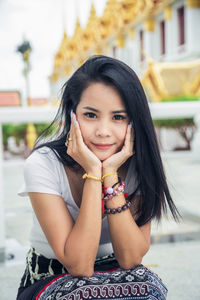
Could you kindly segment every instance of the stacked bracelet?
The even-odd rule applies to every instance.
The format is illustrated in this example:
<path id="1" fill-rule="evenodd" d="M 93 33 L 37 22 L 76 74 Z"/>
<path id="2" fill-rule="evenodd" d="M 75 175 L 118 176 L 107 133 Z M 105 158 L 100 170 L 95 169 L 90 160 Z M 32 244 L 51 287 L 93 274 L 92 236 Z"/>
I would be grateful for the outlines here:
<path id="1" fill-rule="evenodd" d="M 104 202 L 105 200 L 109 200 L 113 198 L 113 197 L 122 193 L 124 193 L 124 196 L 126 198 L 127 197 L 127 193 L 125 193 L 124 192 L 125 187 L 125 183 L 123 181 L 122 182 L 120 177 L 118 177 L 118 182 L 117 182 L 111 187 L 105 188 L 107 187 L 102 187 L 103 189 L 104 196 L 102 200 L 102 212 L 106 214 L 111 214 L 120 213 L 123 211 L 124 211 L 130 207 L 131 203 L 127 200 L 126 199 L 126 204 L 123 205 L 123 206 L 116 208 L 105 208 L 105 204 Z M 119 184 L 119 185 L 115 190 L 114 188 L 114 187 Z"/>
<path id="2" fill-rule="evenodd" d="M 102 191 L 104 195 L 103 199 L 102 200 L 102 212 L 105 214 L 113 214 L 120 213 L 123 211 L 127 210 L 131 206 L 131 202 L 127 200 L 126 199 L 126 204 L 123 205 L 123 206 L 116 208 L 105 208 L 104 201 L 112 199 L 113 197 L 123 193 L 126 198 L 128 194 L 124 193 L 125 186 L 125 182 L 120 180 L 122 179 L 119 176 L 118 178 L 118 182 L 117 182 L 111 187 L 105 188 L 107 187 L 102 186 Z M 101 177 L 95 177 L 86 173 L 81 177 L 84 179 L 89 178 L 87 179 L 92 179 L 94 180 L 103 182 L 104 178 L 111 175 L 117 175 L 117 173 L 110 173 L 105 175 L 100 178 Z M 119 184 L 119 185 L 115 190 L 114 188 Z"/>
<path id="3" fill-rule="evenodd" d="M 131 204 L 130 200 L 129 202 L 128 200 L 127 203 L 120 207 L 116 208 L 112 208 L 104 209 L 104 214 L 112 214 L 121 213 L 121 212 L 126 210 L 130 208 Z"/>
<path id="4" fill-rule="evenodd" d="M 102 187 L 102 191 L 105 196 L 108 194 L 105 192 L 109 189 L 115 189 L 113 188 L 119 184 L 121 184 L 121 182 L 122 182 L 120 177 L 118 177 L 118 181 L 111 187 L 108 187 L 108 188 L 103 185 Z"/>
<path id="5" fill-rule="evenodd" d="M 122 181 L 119 186 L 115 189 L 114 190 L 114 186 L 106 188 L 107 193 L 104 196 L 103 200 L 111 200 L 113 197 L 118 195 L 124 192 L 125 185 L 126 184 Z"/>

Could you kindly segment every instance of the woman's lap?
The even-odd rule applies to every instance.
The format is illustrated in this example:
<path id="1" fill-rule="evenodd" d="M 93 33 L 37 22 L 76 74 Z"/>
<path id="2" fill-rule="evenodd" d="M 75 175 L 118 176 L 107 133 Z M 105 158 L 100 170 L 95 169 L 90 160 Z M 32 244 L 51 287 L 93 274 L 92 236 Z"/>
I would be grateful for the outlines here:
<path id="1" fill-rule="evenodd" d="M 24 288 L 21 283 L 21 289 L 19 294 L 17 300 L 50 300 L 57 299 L 61 300 L 68 299 L 72 300 L 101 299 L 136 299 L 134 300 L 155 299 L 162 300 L 166 299 L 167 290 L 160 278 L 145 266 L 141 265 L 129 270 L 125 270 L 118 267 L 116 269 L 116 263 L 109 257 L 99 262 L 96 267 L 97 271 L 95 271 L 92 277 L 73 277 L 67 273 L 63 274 L 61 273 L 47 276 L 37 280 L 34 282 L 26 284 Z M 22 278 L 22 282 L 24 281 L 27 271 Z"/>
<path id="2" fill-rule="evenodd" d="M 102 272 L 104 273 L 96 272 L 91 278 L 73 278 L 69 275 L 61 275 L 58 279 L 54 278 L 50 284 L 46 286 L 38 296 L 38 300 L 57 299 L 106 299 L 151 299 L 157 299 L 161 300 L 166 299 L 166 295 L 167 291 L 165 287 L 158 277 L 142 265 L 140 265 L 135 268 L 130 270 L 124 270 L 120 269 L 110 272 Z"/>

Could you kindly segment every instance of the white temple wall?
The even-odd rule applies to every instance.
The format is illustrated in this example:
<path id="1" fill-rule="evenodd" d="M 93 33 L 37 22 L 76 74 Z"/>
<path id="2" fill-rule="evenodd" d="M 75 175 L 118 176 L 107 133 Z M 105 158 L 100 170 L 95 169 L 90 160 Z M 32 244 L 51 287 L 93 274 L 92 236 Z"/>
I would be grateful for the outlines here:
<path id="1" fill-rule="evenodd" d="M 152 57 L 154 56 L 154 50 L 155 36 L 154 32 L 148 31 L 144 31 L 144 51 L 147 57 L 149 56 Z"/>
<path id="2" fill-rule="evenodd" d="M 143 63 L 141 62 L 140 55 L 140 30 L 144 30 L 144 25 L 142 22 L 135 27 L 135 31 L 134 46 L 134 56 L 133 63 L 134 69 L 138 76 L 142 76 L 142 69 Z M 145 52 L 145 47 L 144 50 Z"/>
<path id="3" fill-rule="evenodd" d="M 191 8 L 187 7 L 186 9 L 185 28 L 186 32 L 187 48 L 187 52 L 194 57 L 199 58 L 200 54 L 200 8 Z"/>
<path id="4" fill-rule="evenodd" d="M 123 60 L 123 55 L 124 49 L 122 48 L 117 48 L 116 51 L 116 58 L 120 60 Z"/>
<path id="5" fill-rule="evenodd" d="M 129 49 L 128 38 L 126 38 L 124 47 L 122 48 L 121 49 L 120 55 L 120 59 L 126 63 L 129 64 L 129 59 L 130 61 L 129 56 Z"/>
<path id="6" fill-rule="evenodd" d="M 133 40 L 128 38 L 127 37 L 126 43 L 127 59 L 126 63 L 132 68 L 134 69 L 134 65 L 135 53 L 135 47 L 134 38 Z"/>
<path id="7" fill-rule="evenodd" d="M 175 13 L 172 9 L 172 18 L 168 20 L 165 20 L 165 39 L 166 53 L 164 57 L 165 62 L 166 61 L 170 61 L 172 60 L 173 52 L 174 51 L 176 47 L 175 44 L 175 40 L 176 34 L 174 32 L 174 27 L 175 25 L 173 20 L 173 16 Z"/>
<path id="8" fill-rule="evenodd" d="M 161 54 L 161 50 L 160 33 L 160 24 L 159 24 L 162 19 L 163 19 L 161 14 L 160 16 L 159 14 L 155 20 L 155 29 L 153 35 L 154 35 L 154 39 L 153 52 L 151 57 L 156 60 L 158 60 L 160 58 Z"/>
<path id="9" fill-rule="evenodd" d="M 63 85 L 67 80 L 67 77 L 63 77 L 65 78 L 61 78 L 57 81 L 53 83 L 51 83 L 50 88 L 50 101 L 53 101 L 57 99 L 61 99 L 61 89 Z"/>

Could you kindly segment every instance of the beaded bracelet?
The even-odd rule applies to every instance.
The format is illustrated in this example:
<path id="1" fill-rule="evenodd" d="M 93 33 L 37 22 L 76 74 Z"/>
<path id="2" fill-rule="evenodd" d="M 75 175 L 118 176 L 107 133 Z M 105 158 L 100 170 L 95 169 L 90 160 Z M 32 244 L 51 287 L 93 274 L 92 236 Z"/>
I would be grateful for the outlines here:
<path id="1" fill-rule="evenodd" d="M 118 175 L 118 180 L 115 184 L 114 183 L 112 187 L 109 188 L 115 189 L 113 188 L 119 184 L 121 184 L 121 182 L 122 182 L 120 177 Z M 110 187 L 104 187 L 106 186 L 102 185 L 102 192 L 106 197 L 107 193 L 104 191 L 106 190 Z"/>
<path id="2" fill-rule="evenodd" d="M 129 202 L 128 200 L 127 203 L 120 207 L 116 208 L 112 208 L 104 209 L 104 214 L 112 214 L 121 213 L 121 212 L 126 210 L 130 208 L 131 204 L 130 200 Z"/>
<path id="3" fill-rule="evenodd" d="M 107 193 L 104 195 L 103 200 L 111 200 L 113 197 L 118 195 L 124 192 L 125 185 L 126 184 L 122 181 L 120 185 L 115 190 L 113 187 L 109 187 L 105 190 L 107 190 Z"/>

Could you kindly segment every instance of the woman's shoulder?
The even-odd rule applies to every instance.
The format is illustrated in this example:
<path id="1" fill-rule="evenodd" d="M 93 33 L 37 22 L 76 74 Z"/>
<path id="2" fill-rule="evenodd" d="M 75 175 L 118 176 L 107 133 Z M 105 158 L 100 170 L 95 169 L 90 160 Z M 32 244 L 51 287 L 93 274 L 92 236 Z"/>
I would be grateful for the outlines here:
<path id="1" fill-rule="evenodd" d="M 18 195 L 23 196 L 27 196 L 29 192 L 36 192 L 54 194 L 61 195 L 61 191 L 60 176 L 61 175 L 59 162 L 54 152 L 49 148 L 45 147 L 41 147 L 41 148 L 34 150 L 31 154 L 26 160 L 24 167 L 24 174 L 25 184 L 18 194 Z"/>
<path id="2" fill-rule="evenodd" d="M 28 165 L 42 165 L 40 164 L 47 165 L 57 165 L 59 162 L 58 158 L 56 155 L 56 153 L 50 148 L 45 146 L 34 150 L 33 151 L 26 160 L 25 163 L 26 167 Z"/>
<path id="3" fill-rule="evenodd" d="M 50 148 L 46 146 L 40 148 L 33 150 L 33 151 L 26 160 L 27 161 L 29 161 L 34 160 L 39 158 L 41 159 L 58 160 L 58 159 L 55 152 Z"/>

